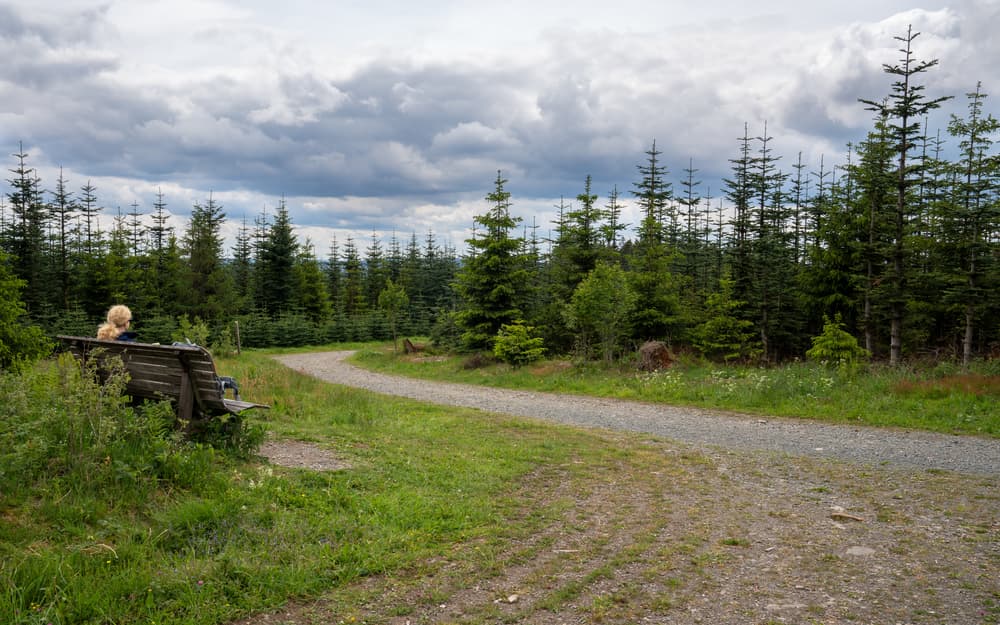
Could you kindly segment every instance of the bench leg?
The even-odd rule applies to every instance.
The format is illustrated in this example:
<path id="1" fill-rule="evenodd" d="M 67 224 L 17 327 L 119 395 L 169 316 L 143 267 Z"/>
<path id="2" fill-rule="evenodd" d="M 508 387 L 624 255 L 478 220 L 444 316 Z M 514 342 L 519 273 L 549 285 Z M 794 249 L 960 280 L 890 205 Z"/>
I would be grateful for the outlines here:
<path id="1" fill-rule="evenodd" d="M 186 422 L 190 422 L 193 417 L 194 407 L 194 394 L 191 381 L 187 372 L 183 372 L 181 378 L 181 386 L 178 400 L 177 411 L 178 418 Z"/>

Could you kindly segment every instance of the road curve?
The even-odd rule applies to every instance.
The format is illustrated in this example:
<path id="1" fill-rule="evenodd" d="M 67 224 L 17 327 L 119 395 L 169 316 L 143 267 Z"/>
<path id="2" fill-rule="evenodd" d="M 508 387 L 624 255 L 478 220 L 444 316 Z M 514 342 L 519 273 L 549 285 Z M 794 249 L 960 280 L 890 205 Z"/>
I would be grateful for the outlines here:
<path id="1" fill-rule="evenodd" d="M 423 380 L 368 371 L 350 364 L 344 360 L 354 352 L 338 351 L 282 355 L 275 358 L 288 367 L 328 382 L 439 404 L 459 406 L 580 426 L 647 433 L 697 445 L 773 452 L 831 458 L 872 465 L 944 470 L 967 474 L 1000 475 L 1000 439 L 971 436 L 958 436 L 916 431 L 820 423 L 815 421 L 753 416 L 625 400 L 597 398 L 577 395 L 524 391 Z"/>

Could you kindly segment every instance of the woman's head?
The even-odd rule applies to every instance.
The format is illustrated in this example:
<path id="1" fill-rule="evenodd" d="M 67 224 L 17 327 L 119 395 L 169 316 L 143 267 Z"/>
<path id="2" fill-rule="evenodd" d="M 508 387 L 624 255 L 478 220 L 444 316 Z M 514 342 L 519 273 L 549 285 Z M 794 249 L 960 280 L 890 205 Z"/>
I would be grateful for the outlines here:
<path id="1" fill-rule="evenodd" d="M 105 340 L 114 340 L 127 329 L 132 318 L 130 309 L 124 305 L 115 305 L 108 310 L 107 317 L 107 322 L 101 325 L 98 329 L 97 338 Z"/>
<path id="2" fill-rule="evenodd" d="M 123 329 L 131 322 L 131 311 L 126 305 L 114 305 L 108 310 L 107 317 L 107 322 Z"/>

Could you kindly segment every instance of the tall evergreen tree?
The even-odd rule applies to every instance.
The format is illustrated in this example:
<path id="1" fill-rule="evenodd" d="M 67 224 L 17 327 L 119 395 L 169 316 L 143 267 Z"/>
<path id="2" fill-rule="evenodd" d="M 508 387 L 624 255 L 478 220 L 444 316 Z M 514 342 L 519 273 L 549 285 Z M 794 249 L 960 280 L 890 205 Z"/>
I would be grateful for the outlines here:
<path id="1" fill-rule="evenodd" d="M 7 181 L 13 190 L 7 194 L 11 215 L 5 242 L 12 257 L 12 264 L 15 275 L 25 283 L 23 302 L 29 314 L 40 315 L 45 301 L 44 294 L 49 291 L 43 285 L 46 275 L 46 254 L 45 237 L 48 217 L 35 171 L 27 165 L 27 155 L 21 146 L 19 153 L 13 155 L 17 160 L 16 168 L 9 170 L 14 176 Z"/>
<path id="2" fill-rule="evenodd" d="M 184 312 L 207 321 L 216 321 L 225 313 L 233 310 L 235 295 L 230 275 L 225 268 L 223 260 L 223 240 L 221 229 L 225 219 L 223 208 L 210 194 L 205 205 L 196 203 L 193 208 L 188 229 L 183 240 L 188 272 L 187 280 L 188 288 L 184 302 Z"/>
<path id="3" fill-rule="evenodd" d="M 645 164 L 637 167 L 641 178 L 635 185 L 634 195 L 643 217 L 639 232 L 639 237 L 628 260 L 631 270 L 629 274 L 631 288 L 637 298 L 630 321 L 633 337 L 639 341 L 670 339 L 675 338 L 682 325 L 680 314 L 680 284 L 676 274 L 670 270 L 676 256 L 676 249 L 667 245 L 664 220 L 672 192 L 670 183 L 666 181 L 667 169 L 659 161 L 659 153 L 654 142 L 651 149 L 646 152 L 648 159 Z"/>
<path id="4" fill-rule="evenodd" d="M 640 225 L 639 240 L 647 244 L 664 242 L 666 233 L 665 221 L 668 205 L 672 197 L 672 189 L 670 184 L 666 179 L 668 171 L 658 157 L 663 153 L 657 149 L 655 139 L 650 149 L 646 153 L 648 158 L 645 164 L 637 166 L 640 176 L 640 181 L 634 184 L 633 195 L 636 199 L 637 205 L 642 215 L 642 221 Z"/>
<path id="5" fill-rule="evenodd" d="M 56 283 L 58 287 L 59 300 L 58 304 L 62 311 L 70 310 L 71 305 L 73 258 L 74 216 L 77 206 L 72 192 L 68 190 L 61 166 L 48 210 L 54 222 L 55 234 L 54 250 Z"/>
<path id="6" fill-rule="evenodd" d="M 560 309 L 567 302 L 579 283 L 593 270 L 602 254 L 600 223 L 602 211 L 596 206 L 598 196 L 591 192 L 592 177 L 588 174 L 584 183 L 584 191 L 576 196 L 580 208 L 575 209 L 571 206 L 563 213 L 559 229 L 559 236 L 552 253 L 552 260 L 558 273 L 556 286 L 558 291 L 555 295 Z"/>
<path id="7" fill-rule="evenodd" d="M 982 322 L 984 310 L 999 285 L 990 281 L 997 276 L 990 270 L 997 265 L 997 242 L 989 239 L 1000 231 L 1000 202 L 997 195 L 1000 188 L 1000 157 L 989 154 L 993 143 L 992 135 L 1000 132 L 1000 121 L 991 115 L 983 113 L 984 94 L 979 83 L 975 92 L 968 93 L 968 115 L 964 119 L 952 114 L 949 133 L 960 141 L 961 156 L 954 169 L 956 183 L 953 202 L 941 216 L 944 238 L 950 242 L 953 250 L 953 274 L 955 278 L 949 289 L 948 298 L 963 308 L 962 359 L 967 366 L 973 357 L 977 325 Z"/>
<path id="8" fill-rule="evenodd" d="M 81 190 L 79 205 L 83 221 L 83 248 L 86 254 L 91 254 L 99 243 L 101 236 L 99 218 L 102 208 L 98 203 L 96 194 L 97 188 L 88 180 Z"/>
<path id="9" fill-rule="evenodd" d="M 742 306 L 752 300 L 752 281 L 753 273 L 751 243 L 751 206 L 753 191 L 751 180 L 751 169 L 753 161 L 751 154 L 751 141 L 748 124 L 744 123 L 744 136 L 739 139 L 739 157 L 730 160 L 733 177 L 724 180 L 726 197 L 732 206 L 731 234 L 728 246 L 729 263 L 733 293 L 732 300 L 740 302 Z"/>
<path id="10" fill-rule="evenodd" d="M 230 267 L 238 303 L 236 311 L 243 315 L 252 311 L 257 279 L 257 275 L 255 271 L 254 256 L 252 233 L 248 225 L 247 219 L 244 215 L 237 233 L 232 252 L 232 262 Z"/>
<path id="11" fill-rule="evenodd" d="M 294 269 L 295 285 L 295 304 L 313 324 L 321 324 L 329 318 L 332 311 L 324 275 L 314 251 L 313 245 L 307 240 L 301 247 Z"/>
<path id="12" fill-rule="evenodd" d="M 373 231 L 366 252 L 364 267 L 365 267 L 365 285 L 367 305 L 370 310 L 376 310 L 378 306 L 378 296 L 385 287 L 389 272 L 381 241 L 377 232 Z"/>
<path id="13" fill-rule="evenodd" d="M 619 192 L 616 184 L 609 193 L 608 198 L 608 202 L 604 208 L 604 215 L 603 222 L 600 229 L 606 247 L 617 251 L 621 244 L 622 233 L 628 228 L 628 224 L 622 223 L 621 219 L 622 211 L 622 206 L 619 202 Z"/>
<path id="14" fill-rule="evenodd" d="M 473 251 L 458 275 L 457 288 L 465 306 L 459 311 L 458 321 L 463 330 L 463 343 L 470 349 L 491 349 L 494 340 L 502 325 L 511 324 L 523 318 L 523 309 L 526 271 L 519 253 L 523 248 L 523 239 L 512 236 L 521 220 L 510 213 L 510 193 L 503 188 L 507 182 L 498 171 L 493 192 L 485 197 L 491 206 L 487 212 L 476 216 L 473 221 L 483 227 L 482 235 L 466 241 Z"/>
<path id="15" fill-rule="evenodd" d="M 348 236 L 345 243 L 343 255 L 344 281 L 342 296 L 344 311 L 348 317 L 362 315 L 368 311 L 368 301 L 366 295 L 363 263 L 354 241 L 352 237 Z"/>
<path id="16" fill-rule="evenodd" d="M 894 37 L 904 46 L 898 51 L 904 55 L 898 64 L 883 64 L 884 72 L 896 77 L 887 101 L 859 100 L 872 110 L 885 115 L 896 156 L 896 200 L 893 215 L 893 244 L 891 256 L 891 269 L 887 277 L 889 287 L 886 295 L 890 311 L 890 364 L 895 365 L 901 363 L 903 326 L 907 301 L 906 265 L 908 252 L 907 241 L 913 215 L 917 208 L 913 201 L 913 188 L 922 181 L 922 163 L 910 161 L 910 157 L 922 139 L 921 119 L 948 98 L 944 97 L 929 99 L 923 95 L 924 86 L 915 83 L 916 77 L 937 65 L 938 60 L 919 61 L 915 58 L 912 44 L 920 33 L 913 32 L 911 24 L 905 36 Z"/>
<path id="17" fill-rule="evenodd" d="M 698 195 L 698 188 L 702 181 L 694 179 L 699 170 L 694 168 L 693 159 L 689 159 L 688 167 L 683 170 L 685 175 L 681 182 L 683 190 L 678 200 L 680 216 L 683 220 L 683 229 L 680 240 L 680 263 L 678 268 L 683 275 L 693 278 L 702 275 L 701 266 L 703 262 L 703 249 L 700 244 L 699 220 L 700 214 L 699 205 L 703 199 Z"/>
<path id="18" fill-rule="evenodd" d="M 326 265 L 327 289 L 331 303 L 332 312 L 337 315 L 343 312 L 342 297 L 341 293 L 343 286 L 343 264 L 341 259 L 339 245 L 336 236 L 332 236 L 331 243 Z"/>
<path id="19" fill-rule="evenodd" d="M 755 139 L 761 145 L 756 156 L 751 159 L 748 182 L 755 199 L 748 226 L 749 243 L 751 254 L 751 284 L 753 299 L 748 303 L 753 310 L 762 348 L 761 354 L 765 363 L 771 362 L 783 352 L 792 351 L 791 339 L 797 322 L 791 305 L 796 298 L 791 288 L 794 284 L 795 269 L 793 252 L 787 227 L 789 211 L 784 193 L 784 184 L 788 176 L 780 171 L 777 165 L 779 158 L 773 155 L 765 121 L 763 134 Z"/>
<path id="20" fill-rule="evenodd" d="M 299 246 L 284 199 L 279 204 L 274 220 L 262 242 L 257 270 L 259 278 L 259 300 L 266 314 L 274 316 L 291 309 L 296 304 L 294 270 L 299 250 Z"/>

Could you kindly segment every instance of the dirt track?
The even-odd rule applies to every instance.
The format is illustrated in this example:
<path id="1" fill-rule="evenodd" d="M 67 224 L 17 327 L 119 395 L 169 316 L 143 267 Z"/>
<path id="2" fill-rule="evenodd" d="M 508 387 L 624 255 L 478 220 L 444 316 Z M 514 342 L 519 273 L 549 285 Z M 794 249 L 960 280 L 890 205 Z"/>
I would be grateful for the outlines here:
<path id="1" fill-rule="evenodd" d="M 380 623 L 393 625 L 526 623 L 534 625 L 605 624 L 648 624 L 773 625 L 784 623 L 836 625 L 929 624 L 966 625 L 1000 623 L 1000 484 L 990 462 L 957 466 L 984 468 L 981 475 L 926 470 L 954 461 L 952 454 L 970 453 L 959 439 L 874 431 L 892 443 L 871 447 L 858 444 L 852 428 L 826 430 L 848 439 L 833 451 L 772 446 L 775 436 L 799 436 L 807 448 L 815 425 L 637 405 L 624 410 L 615 402 L 439 384 L 372 374 L 347 365 L 339 353 L 282 356 L 288 366 L 333 382 L 432 401 L 467 405 L 596 427 L 592 434 L 627 452 L 615 465 L 544 466 L 516 487 L 520 510 L 508 519 L 512 535 L 458 544 L 411 570 L 367 578 L 356 584 L 333 589 L 321 600 L 296 603 L 233 625 Z M 924 449 L 919 455 L 894 455 L 883 450 L 901 443 Z M 655 437 L 634 436 L 655 422 L 664 424 Z M 749 421 L 744 432 L 765 432 L 743 440 L 733 421 Z M 309 453 L 300 443 L 292 443 L 286 455 Z M 703 434 L 729 430 L 734 440 Z M 867 455 L 835 451 L 861 447 Z"/>

